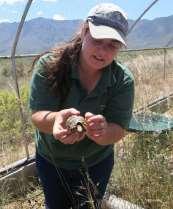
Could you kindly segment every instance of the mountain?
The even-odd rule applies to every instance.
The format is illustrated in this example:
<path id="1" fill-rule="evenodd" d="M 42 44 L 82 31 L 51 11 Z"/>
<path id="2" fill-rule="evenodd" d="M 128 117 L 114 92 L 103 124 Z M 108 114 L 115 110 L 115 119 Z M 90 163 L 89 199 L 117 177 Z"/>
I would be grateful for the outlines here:
<path id="1" fill-rule="evenodd" d="M 82 20 L 55 20 L 43 18 L 37 18 L 25 22 L 18 44 L 16 54 L 30 54 L 39 53 L 49 49 L 59 43 L 67 41 L 72 38 L 76 31 L 78 30 Z M 158 47 L 162 47 L 166 46 L 169 41 L 173 38 L 173 15 L 166 17 L 162 17 L 151 20 L 144 19 L 139 22 L 128 36 L 128 48 L 133 49 L 145 48 Z M 0 23 L 0 55 L 8 55 L 11 53 L 11 49 L 17 29 L 18 23 L 14 22 L 15 23 Z M 133 20 L 129 20 L 130 27 L 134 22 Z M 168 46 L 173 46 L 173 41 L 172 43 Z"/>
<path id="2" fill-rule="evenodd" d="M 128 38 L 128 47 L 133 49 L 136 48 L 147 48 L 160 47 L 164 47 L 170 42 L 169 46 L 173 46 L 173 15 L 170 16 L 157 18 L 153 20 L 148 20 L 144 19 L 142 20 L 137 24 L 129 35 Z M 134 21 L 129 21 L 130 26 Z"/>
<path id="3" fill-rule="evenodd" d="M 26 22 L 25 23 L 23 27 L 22 31 L 18 44 L 17 50 L 17 54 L 32 54 L 41 52 L 47 50 L 57 44 L 57 43 L 64 42 L 70 39 L 74 35 L 76 31 L 79 27 L 82 22 L 81 20 L 65 20 L 57 21 L 50 19 L 41 18 L 37 18 Z M 18 24 L 19 23 L 1 23 L 0 26 L 0 55 L 8 55 L 12 52 L 10 52 L 12 44 L 14 40 Z"/>

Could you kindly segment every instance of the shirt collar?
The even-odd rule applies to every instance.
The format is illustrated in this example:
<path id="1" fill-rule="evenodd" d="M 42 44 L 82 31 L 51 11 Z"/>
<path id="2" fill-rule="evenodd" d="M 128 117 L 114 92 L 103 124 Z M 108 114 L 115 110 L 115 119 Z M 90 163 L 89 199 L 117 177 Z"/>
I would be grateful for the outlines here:
<path id="1" fill-rule="evenodd" d="M 115 73 L 112 71 L 116 71 L 115 70 L 116 65 L 115 67 L 115 62 L 114 60 L 111 64 L 106 67 L 105 68 L 102 75 L 101 80 L 102 78 L 102 83 L 101 81 L 102 85 L 100 85 L 104 88 L 106 88 L 110 87 L 114 85 L 116 81 Z M 112 81 L 113 79 L 113 83 Z"/>

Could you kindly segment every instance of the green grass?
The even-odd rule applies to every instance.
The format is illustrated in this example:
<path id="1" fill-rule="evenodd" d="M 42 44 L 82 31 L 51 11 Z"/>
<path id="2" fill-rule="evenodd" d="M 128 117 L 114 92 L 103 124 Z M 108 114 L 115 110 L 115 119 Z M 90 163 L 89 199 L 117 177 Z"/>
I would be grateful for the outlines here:
<path id="1" fill-rule="evenodd" d="M 20 112 L 19 107 L 19 102 L 16 96 L 15 92 L 11 92 L 8 90 L 0 90 L 0 144 L 0 151 L 1 159 L 0 161 L 1 167 L 20 159 L 25 157 L 25 154 L 23 150 L 24 148 L 23 144 L 26 139 L 31 143 L 32 142 L 33 134 L 33 128 L 30 121 L 29 112 L 27 103 L 28 97 L 28 87 L 24 86 L 21 90 L 21 98 L 24 116 L 26 119 L 26 124 L 22 124 Z M 22 133 L 22 129 L 25 128 L 25 139 Z"/>

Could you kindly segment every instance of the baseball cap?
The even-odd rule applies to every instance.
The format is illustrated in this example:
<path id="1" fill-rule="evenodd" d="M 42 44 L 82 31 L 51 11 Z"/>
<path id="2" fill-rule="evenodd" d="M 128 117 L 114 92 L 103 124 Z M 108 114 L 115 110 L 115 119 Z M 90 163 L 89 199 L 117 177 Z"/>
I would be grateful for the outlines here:
<path id="1" fill-rule="evenodd" d="M 90 32 L 92 37 L 96 39 L 114 39 L 121 42 L 122 44 L 126 45 L 126 38 L 128 30 L 128 24 L 127 17 L 123 10 L 118 6 L 114 4 L 110 3 L 102 3 L 97 5 L 90 10 L 88 14 L 87 20 L 89 24 L 89 26 Z"/>

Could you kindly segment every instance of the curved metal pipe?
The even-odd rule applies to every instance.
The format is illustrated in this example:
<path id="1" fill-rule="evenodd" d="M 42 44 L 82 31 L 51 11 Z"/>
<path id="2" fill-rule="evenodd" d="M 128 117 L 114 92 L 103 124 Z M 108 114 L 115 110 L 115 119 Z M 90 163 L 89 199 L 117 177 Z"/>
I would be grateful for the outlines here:
<path id="1" fill-rule="evenodd" d="M 19 105 L 20 113 L 22 124 L 22 133 L 24 141 L 25 150 L 26 154 L 26 158 L 29 159 L 29 152 L 28 148 L 27 137 L 25 133 L 26 127 L 26 120 L 23 109 L 22 102 L 20 96 L 19 86 L 18 83 L 17 74 L 15 58 L 16 49 L 17 45 L 20 35 L 23 25 L 25 21 L 26 16 L 31 5 L 33 0 L 28 0 L 27 4 L 26 5 L 20 22 L 18 26 L 14 41 L 13 45 L 12 46 L 11 55 L 12 69 L 12 75 L 15 82 L 15 89 L 17 96 L 17 100 Z"/>
<path id="2" fill-rule="evenodd" d="M 158 0 L 154 0 L 144 11 L 137 19 L 134 23 L 130 28 L 128 32 L 128 34 L 131 32 L 136 25 L 141 19 L 147 11 L 149 11 L 152 6 L 158 2 Z"/>

